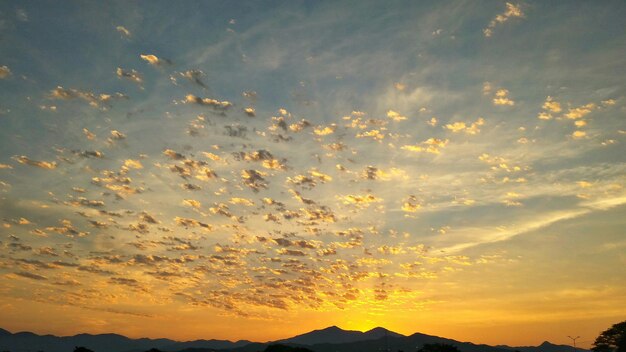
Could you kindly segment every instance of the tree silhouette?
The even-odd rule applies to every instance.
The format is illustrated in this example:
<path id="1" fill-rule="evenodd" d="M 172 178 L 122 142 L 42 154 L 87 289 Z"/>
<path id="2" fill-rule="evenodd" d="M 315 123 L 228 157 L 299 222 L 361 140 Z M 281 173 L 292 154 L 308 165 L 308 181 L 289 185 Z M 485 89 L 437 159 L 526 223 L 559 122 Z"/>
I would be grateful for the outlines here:
<path id="1" fill-rule="evenodd" d="M 596 339 L 593 345 L 592 350 L 596 352 L 626 352 L 626 321 L 615 324 L 610 328 L 601 333 Z"/>
<path id="2" fill-rule="evenodd" d="M 314 352 L 310 350 L 302 347 L 292 347 L 287 345 L 279 344 L 272 344 L 274 345 L 269 345 L 265 350 L 264 352 Z"/>
<path id="3" fill-rule="evenodd" d="M 426 344 L 421 347 L 418 351 L 419 352 L 460 352 L 458 348 L 455 346 L 448 344 L 440 343 L 437 343 L 433 344 Z"/>
<path id="4" fill-rule="evenodd" d="M 75 347 L 74 352 L 95 352 L 87 348 L 83 347 Z"/>

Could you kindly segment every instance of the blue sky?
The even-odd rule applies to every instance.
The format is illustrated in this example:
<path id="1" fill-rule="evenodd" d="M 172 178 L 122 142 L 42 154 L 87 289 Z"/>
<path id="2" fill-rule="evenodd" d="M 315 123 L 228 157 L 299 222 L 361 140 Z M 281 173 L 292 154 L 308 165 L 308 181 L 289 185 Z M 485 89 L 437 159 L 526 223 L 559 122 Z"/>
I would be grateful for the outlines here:
<path id="1" fill-rule="evenodd" d="M 7 316 L 0 318 L 2 327 L 56 333 L 113 331 L 128 334 L 186 338 L 215 337 L 268 339 L 329 325 L 360 329 L 381 325 L 406 333 L 418 331 L 478 342 L 530 344 L 578 333 L 589 339 L 624 315 L 625 249 L 624 67 L 626 6 L 622 2 L 362 1 L 216 2 L 23 2 L 5 1 L 0 6 L 0 275 Z M 174 318 L 185 322 L 175 332 L 162 327 Z M 234 327 L 250 327 L 249 336 L 241 336 Z M 56 317 L 42 322 L 36 311 Z M 521 328 L 529 333 L 519 336 L 509 333 Z M 219 318 L 209 322 L 200 318 L 208 314 Z"/>

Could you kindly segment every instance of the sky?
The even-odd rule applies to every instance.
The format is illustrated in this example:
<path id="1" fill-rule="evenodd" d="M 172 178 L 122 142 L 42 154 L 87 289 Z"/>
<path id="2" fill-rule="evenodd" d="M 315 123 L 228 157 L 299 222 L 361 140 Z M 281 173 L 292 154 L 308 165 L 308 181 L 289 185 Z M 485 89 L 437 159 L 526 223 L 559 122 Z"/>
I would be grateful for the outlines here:
<path id="1" fill-rule="evenodd" d="M 419 332 L 479 343 L 535 346 L 545 340 L 569 345 L 568 335 L 579 336 L 578 346 L 588 347 L 600 332 L 626 318 L 626 34 L 624 1 L 523 1 L 210 1 L 66 2 L 2 1 L 0 7 L 0 328 L 63 335 L 112 332 L 134 337 L 164 337 L 181 340 L 218 338 L 267 341 L 333 325 L 363 331 L 380 325 L 403 334 Z"/>

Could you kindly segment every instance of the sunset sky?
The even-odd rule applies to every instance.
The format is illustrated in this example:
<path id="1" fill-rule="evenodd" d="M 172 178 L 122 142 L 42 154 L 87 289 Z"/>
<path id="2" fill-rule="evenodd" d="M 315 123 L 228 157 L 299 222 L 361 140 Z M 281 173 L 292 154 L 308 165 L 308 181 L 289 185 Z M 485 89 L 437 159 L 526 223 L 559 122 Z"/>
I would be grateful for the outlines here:
<path id="1" fill-rule="evenodd" d="M 419 332 L 487 344 L 536 345 L 545 340 L 569 345 L 568 335 L 581 336 L 578 344 L 588 348 L 600 331 L 626 318 L 626 1 L 347 1 L 62 2 L 0 1 L 0 328 L 63 335 L 112 332 L 134 337 L 273 340 L 333 325 L 361 331 L 380 326 L 405 334 Z"/>

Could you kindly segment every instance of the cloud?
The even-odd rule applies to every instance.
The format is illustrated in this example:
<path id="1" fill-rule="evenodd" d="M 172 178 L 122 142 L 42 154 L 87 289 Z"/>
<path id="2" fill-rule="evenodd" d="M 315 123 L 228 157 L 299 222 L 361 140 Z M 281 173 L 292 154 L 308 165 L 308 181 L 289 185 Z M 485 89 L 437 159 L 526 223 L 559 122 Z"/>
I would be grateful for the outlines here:
<path id="1" fill-rule="evenodd" d="M 403 201 L 401 209 L 405 212 L 413 213 L 416 212 L 422 208 L 422 204 L 421 203 L 417 198 L 416 196 L 412 195 L 411 194 L 408 198 Z"/>
<path id="2" fill-rule="evenodd" d="M 73 225 L 71 221 L 67 219 L 62 219 L 58 222 L 60 222 L 61 226 L 49 226 L 45 228 L 46 231 L 53 232 L 72 238 L 77 237 L 83 237 L 89 235 L 89 232 L 81 231 Z M 104 202 L 95 200 L 88 200 L 84 198 L 79 198 L 79 200 L 72 203 L 72 205 L 79 206 L 96 207 L 100 207 L 104 206 Z"/>
<path id="3" fill-rule="evenodd" d="M 598 210 L 602 211 L 612 209 L 612 208 L 626 204 L 626 195 L 621 195 L 621 196 L 606 198 L 593 201 L 586 201 L 581 204 L 583 206 L 594 210 Z"/>
<path id="4" fill-rule="evenodd" d="M 95 274 L 106 276 L 118 274 L 115 272 L 110 270 L 104 269 L 98 265 L 96 264 L 92 264 L 88 265 L 78 265 L 77 270 L 90 273 Z"/>
<path id="5" fill-rule="evenodd" d="M 601 103 L 602 105 L 607 106 L 612 106 L 616 104 L 616 101 L 613 99 L 606 99 L 608 100 L 603 100 Z"/>
<path id="6" fill-rule="evenodd" d="M 189 206 L 195 208 L 201 208 L 202 204 L 199 201 L 191 199 L 184 199 L 182 203 L 184 205 Z"/>
<path id="7" fill-rule="evenodd" d="M 439 154 L 442 148 L 446 147 L 449 141 L 448 139 L 429 138 L 425 141 L 421 142 L 421 144 L 415 145 L 405 145 L 400 148 L 404 150 L 412 152 L 424 152 L 436 154 Z"/>
<path id="8" fill-rule="evenodd" d="M 575 41 L 552 40 L 549 53 L 503 41 L 488 41 L 491 49 L 468 56 L 461 53 L 478 38 L 460 33 L 477 19 L 463 6 L 442 6 L 412 21 L 369 22 L 361 36 L 337 28 L 354 24 L 319 14 L 353 12 L 366 17 L 375 8 L 332 4 L 304 14 L 298 7 L 271 10 L 277 21 L 262 16 L 198 48 L 183 33 L 203 31 L 194 18 L 176 22 L 176 41 L 167 49 L 180 58 L 180 67 L 166 67 L 167 61 L 154 55 L 143 55 L 140 60 L 160 70 L 143 75 L 101 51 L 93 65 L 106 68 L 86 78 L 64 69 L 52 52 L 43 47 L 52 73 L 11 80 L 0 81 L 12 87 L 1 111 L 5 151 L 13 160 L 0 160 L 1 192 L 0 247 L 13 257 L 0 260 L 10 296 L 46 298 L 68 291 L 55 301 L 102 304 L 123 308 L 139 296 L 143 309 L 150 310 L 156 298 L 163 318 L 175 311 L 201 310 L 226 321 L 240 315 L 252 325 L 282 317 L 286 324 L 321 314 L 350 313 L 365 321 L 384 311 L 402 319 L 402 311 L 418 312 L 415 302 L 458 299 L 446 296 L 445 283 L 465 285 L 487 269 L 465 267 L 480 261 L 495 272 L 517 272 L 504 280 L 524 279 L 511 263 L 519 256 L 539 256 L 523 263 L 541 263 L 543 252 L 562 259 L 558 249 L 534 252 L 519 241 L 488 246 L 480 244 L 506 241 L 546 217 L 578 207 L 591 211 L 618 206 L 623 187 L 623 167 L 613 162 L 624 134 L 618 131 L 623 92 L 603 64 L 620 60 L 598 37 L 598 57 L 580 59 L 591 66 L 583 69 L 557 57 L 576 51 Z M 98 94 L 107 84 L 133 89 L 125 80 L 146 86 L 122 111 L 102 111 L 117 99 Z M 136 55 L 159 44 L 119 39 L 110 44 L 95 42 L 95 49 Z M 56 115 L 32 93 L 35 80 L 43 87 L 56 87 L 49 77 L 59 77 L 76 89 L 59 88 L 48 95 L 58 107 Z M 21 271 L 48 276 L 31 292 L 10 281 Z M 141 33 L 169 34 L 152 21 L 138 21 L 130 10 L 126 23 L 142 23 Z M 491 36 L 516 14 L 509 9 L 489 27 Z M 514 69 L 536 56 L 545 58 L 522 76 Z M 589 225 L 616 226 L 617 209 Z M 277 48 L 280 52 L 273 68 L 256 60 Z M 109 36 L 131 36 L 125 32 L 105 22 Z M 557 236 L 570 227 L 553 226 L 547 235 Z M 502 83 L 483 83 L 484 77 L 506 77 Z M 529 32 L 514 40 L 522 44 L 536 37 Z M 552 31 L 574 27 L 550 21 Z M 558 121 L 553 123 L 533 119 L 538 113 Z M 601 245 L 611 229 L 594 238 Z M 53 168 L 50 173 L 19 165 Z M 439 251 L 447 249 L 465 254 L 450 256 Z M 579 100 L 593 96 L 593 108 Z M 29 204 L 22 210 L 3 204 Z M 390 8 L 390 16 L 408 10 Z M 617 259 L 606 256 L 607 268 Z M 317 33 L 311 46 L 310 33 Z"/>
<path id="9" fill-rule="evenodd" d="M 124 167 L 131 169 L 142 169 L 143 167 L 142 163 L 139 160 L 127 159 L 124 162 Z"/>
<path id="10" fill-rule="evenodd" d="M 174 222 L 178 225 L 184 227 L 201 227 L 211 231 L 212 227 L 212 226 L 194 219 L 188 218 L 179 217 L 175 217 Z"/>
<path id="11" fill-rule="evenodd" d="M 229 200 L 229 201 L 231 204 L 238 205 L 242 205 L 250 207 L 255 205 L 254 201 L 244 198 L 234 197 Z"/>
<path id="12" fill-rule="evenodd" d="M 54 248 L 48 247 L 42 247 L 37 250 L 37 251 L 39 255 L 50 256 L 54 257 L 58 257 L 59 256 Z"/>
<path id="13" fill-rule="evenodd" d="M 19 8 L 17 9 L 16 10 L 16 16 L 19 21 L 23 22 L 27 22 L 29 21 L 28 14 L 24 9 Z"/>
<path id="14" fill-rule="evenodd" d="M 484 37 L 490 37 L 493 35 L 493 31 L 497 26 L 506 22 L 512 18 L 522 18 L 525 16 L 519 4 L 513 4 L 506 2 L 506 11 L 500 14 L 496 15 L 496 16 L 483 31 Z"/>
<path id="15" fill-rule="evenodd" d="M 394 88 L 395 88 L 399 91 L 404 91 L 406 89 L 406 85 L 399 82 L 395 82 L 397 83 L 394 83 Z"/>
<path id="16" fill-rule="evenodd" d="M 183 72 L 179 72 L 175 75 L 170 76 L 170 80 L 175 84 L 177 84 L 177 77 L 183 78 L 205 89 L 208 88 L 202 79 L 206 75 L 203 71 L 199 70 L 188 70 Z"/>
<path id="17" fill-rule="evenodd" d="M 377 251 L 382 254 L 389 255 L 394 255 L 406 253 L 404 249 L 400 246 L 394 246 L 384 245 L 377 248 Z"/>
<path id="18" fill-rule="evenodd" d="M 258 192 L 259 190 L 267 188 L 268 186 L 266 179 L 264 178 L 267 174 L 263 172 L 252 169 L 241 170 L 241 176 L 243 183 L 255 192 Z"/>
<path id="19" fill-rule="evenodd" d="M 181 185 L 182 188 L 186 190 L 193 191 L 198 191 L 202 189 L 201 187 L 193 184 L 187 183 L 185 183 Z"/>
<path id="20" fill-rule="evenodd" d="M 467 134 L 472 135 L 478 134 L 480 131 L 479 127 L 484 125 L 484 119 L 481 117 L 474 122 L 468 125 L 464 122 L 455 122 L 451 124 L 445 124 L 444 128 L 449 130 L 454 133 L 461 132 L 461 131 Z"/>
<path id="21" fill-rule="evenodd" d="M 88 130 L 89 129 L 83 128 L 83 133 L 88 140 L 94 140 L 96 137 L 96 135 Z"/>
<path id="22" fill-rule="evenodd" d="M 568 119 L 579 119 L 584 117 L 590 113 L 596 108 L 596 104 L 592 103 L 588 103 L 588 104 L 578 107 L 568 109 L 568 112 L 563 115 Z"/>
<path id="23" fill-rule="evenodd" d="M 391 180 L 408 180 L 409 176 L 405 170 L 397 168 L 391 168 L 386 171 L 370 165 L 365 167 L 365 169 L 361 172 L 361 176 L 363 179 L 372 180 L 390 181 Z"/>
<path id="24" fill-rule="evenodd" d="M 571 136 L 574 139 L 582 139 L 587 137 L 587 133 L 584 131 L 577 130 L 572 133 Z"/>
<path id="25" fill-rule="evenodd" d="M 483 81 L 483 86 L 482 91 L 484 95 L 489 95 L 492 91 L 493 87 L 491 82 L 485 81 L 484 83 Z"/>
<path id="26" fill-rule="evenodd" d="M 543 109 L 553 113 L 560 113 L 562 110 L 561 105 L 559 102 L 552 100 L 554 99 L 550 96 L 549 95 L 546 99 L 546 100 L 542 106 Z"/>
<path id="27" fill-rule="evenodd" d="M 357 133 L 356 136 L 358 138 L 371 138 L 371 139 L 379 142 L 383 140 L 385 137 L 385 135 L 381 130 L 377 129 L 373 129 L 371 130 Z"/>
<path id="28" fill-rule="evenodd" d="M 263 167 L 268 169 L 281 170 L 286 168 L 285 159 L 280 160 L 276 159 L 274 155 L 270 152 L 264 149 L 260 149 L 250 152 L 244 152 L 232 153 L 236 160 L 242 160 L 247 161 L 260 162 Z"/>
<path id="29" fill-rule="evenodd" d="M 74 287 L 81 286 L 81 283 L 78 281 L 74 279 L 70 279 L 66 280 L 58 281 L 53 282 L 54 285 L 63 286 Z"/>
<path id="30" fill-rule="evenodd" d="M 48 279 L 47 277 L 32 273 L 23 271 L 19 272 L 15 272 L 15 274 L 22 277 L 31 279 L 39 281 L 49 280 Z"/>
<path id="31" fill-rule="evenodd" d="M 540 119 L 545 120 L 549 120 L 553 118 L 552 112 L 553 113 L 560 113 L 562 110 L 561 104 L 553 99 L 551 96 L 548 96 L 542 106 L 543 111 L 539 113 L 537 117 Z"/>
<path id="32" fill-rule="evenodd" d="M 185 159 L 184 155 L 181 154 L 175 151 L 170 149 L 167 149 L 163 151 L 163 155 L 164 155 L 174 160 L 181 160 Z"/>
<path id="33" fill-rule="evenodd" d="M 504 105 L 511 106 L 515 105 L 515 102 L 508 97 L 509 91 L 506 89 L 501 89 L 497 90 L 493 99 L 493 104 L 496 105 Z"/>
<path id="34" fill-rule="evenodd" d="M 319 171 L 315 169 L 308 170 L 308 175 L 297 175 L 293 177 L 287 177 L 287 182 L 297 186 L 300 186 L 307 189 L 311 189 L 315 187 L 319 183 L 323 184 L 332 181 L 332 177 Z"/>
<path id="35" fill-rule="evenodd" d="M 232 103 L 228 101 L 219 101 L 214 99 L 206 98 L 201 98 L 196 96 L 192 94 L 188 94 L 183 102 L 189 104 L 195 104 L 212 107 L 214 110 L 221 111 L 225 111 L 232 107 Z"/>
<path id="36" fill-rule="evenodd" d="M 117 277 L 113 277 L 109 279 L 109 282 L 114 284 L 127 286 L 136 287 L 140 284 L 137 280 L 131 278 Z"/>
<path id="37" fill-rule="evenodd" d="M 105 154 L 101 152 L 96 150 L 83 150 L 85 151 L 77 150 L 73 150 L 75 151 L 71 151 L 76 155 L 85 158 L 103 158 Z"/>
<path id="38" fill-rule="evenodd" d="M 295 132 L 297 133 L 303 131 L 303 130 L 308 128 L 311 127 L 311 123 L 307 120 L 305 119 L 301 119 L 301 120 L 295 123 L 289 125 L 289 129 L 291 132 Z"/>
<path id="39" fill-rule="evenodd" d="M 255 117 L 256 115 L 256 110 L 254 108 L 250 107 L 246 107 L 245 109 L 244 107 L 244 112 L 247 116 L 251 117 Z"/>
<path id="40" fill-rule="evenodd" d="M 31 159 L 26 156 L 14 156 L 13 159 L 21 164 L 29 165 L 34 166 L 45 169 L 54 169 L 57 167 L 57 163 L 55 162 L 40 161 Z"/>
<path id="41" fill-rule="evenodd" d="M 93 220 L 89 220 L 89 223 L 94 227 L 100 229 L 106 229 L 110 226 L 106 223 L 102 222 Z"/>
<path id="42" fill-rule="evenodd" d="M 387 117 L 394 121 L 398 122 L 399 121 L 403 121 L 407 119 L 406 116 L 399 115 L 401 114 L 397 112 L 392 110 L 389 110 L 387 113 Z"/>
<path id="43" fill-rule="evenodd" d="M 306 253 L 300 250 L 295 250 L 283 248 L 277 250 L 277 253 L 282 255 L 293 256 L 306 256 Z"/>
<path id="44" fill-rule="evenodd" d="M 129 38 L 132 36 L 130 31 L 126 28 L 123 26 L 120 25 L 116 27 L 116 31 L 121 34 L 122 34 L 123 37 Z"/>
<path id="45" fill-rule="evenodd" d="M 129 97 L 121 93 L 115 93 L 111 94 L 105 93 L 96 94 L 96 93 L 82 91 L 75 89 L 66 89 L 58 85 L 56 88 L 50 91 L 47 98 L 59 100 L 68 100 L 79 99 L 88 102 L 91 107 L 107 110 L 111 105 L 112 100 L 127 99 Z"/>
<path id="46" fill-rule="evenodd" d="M 12 74 L 11 70 L 5 65 L 4 66 L 0 66 L 0 79 L 5 79 L 11 76 Z"/>
<path id="47" fill-rule="evenodd" d="M 354 195 L 336 196 L 341 203 L 345 205 L 353 205 L 360 209 L 369 207 L 371 203 L 375 203 L 383 201 L 381 199 L 376 197 L 370 194 L 364 195 Z"/>
<path id="48" fill-rule="evenodd" d="M 505 228 L 495 229 L 485 228 L 487 229 L 473 229 L 469 230 L 473 235 L 473 239 L 463 243 L 463 242 L 446 247 L 440 248 L 441 251 L 448 253 L 455 253 L 476 246 L 483 244 L 505 241 L 514 237 L 520 235 L 543 228 L 555 223 L 566 220 L 575 218 L 589 213 L 590 209 L 574 209 L 563 211 L 555 211 L 545 214 L 541 214 L 536 217 L 518 225 Z"/>
<path id="49" fill-rule="evenodd" d="M 314 128 L 313 132 L 315 135 L 322 136 L 326 136 L 334 133 L 334 132 L 337 127 L 336 125 L 331 125 L 329 126 L 318 126 Z"/>
<path id="50" fill-rule="evenodd" d="M 119 78 L 123 78 L 128 80 L 141 86 L 143 82 L 143 78 L 141 74 L 133 69 L 129 71 L 123 69 L 119 67 L 118 67 L 116 71 L 116 73 Z"/>
<path id="51" fill-rule="evenodd" d="M 155 55 L 151 54 L 142 54 L 141 53 L 140 58 L 144 60 L 148 63 L 153 66 L 158 67 L 171 64 L 170 60 L 159 58 Z"/>
<path id="52" fill-rule="evenodd" d="M 126 135 L 123 133 L 119 131 L 115 130 L 111 130 L 110 133 L 110 140 L 117 141 L 126 139 Z"/>

